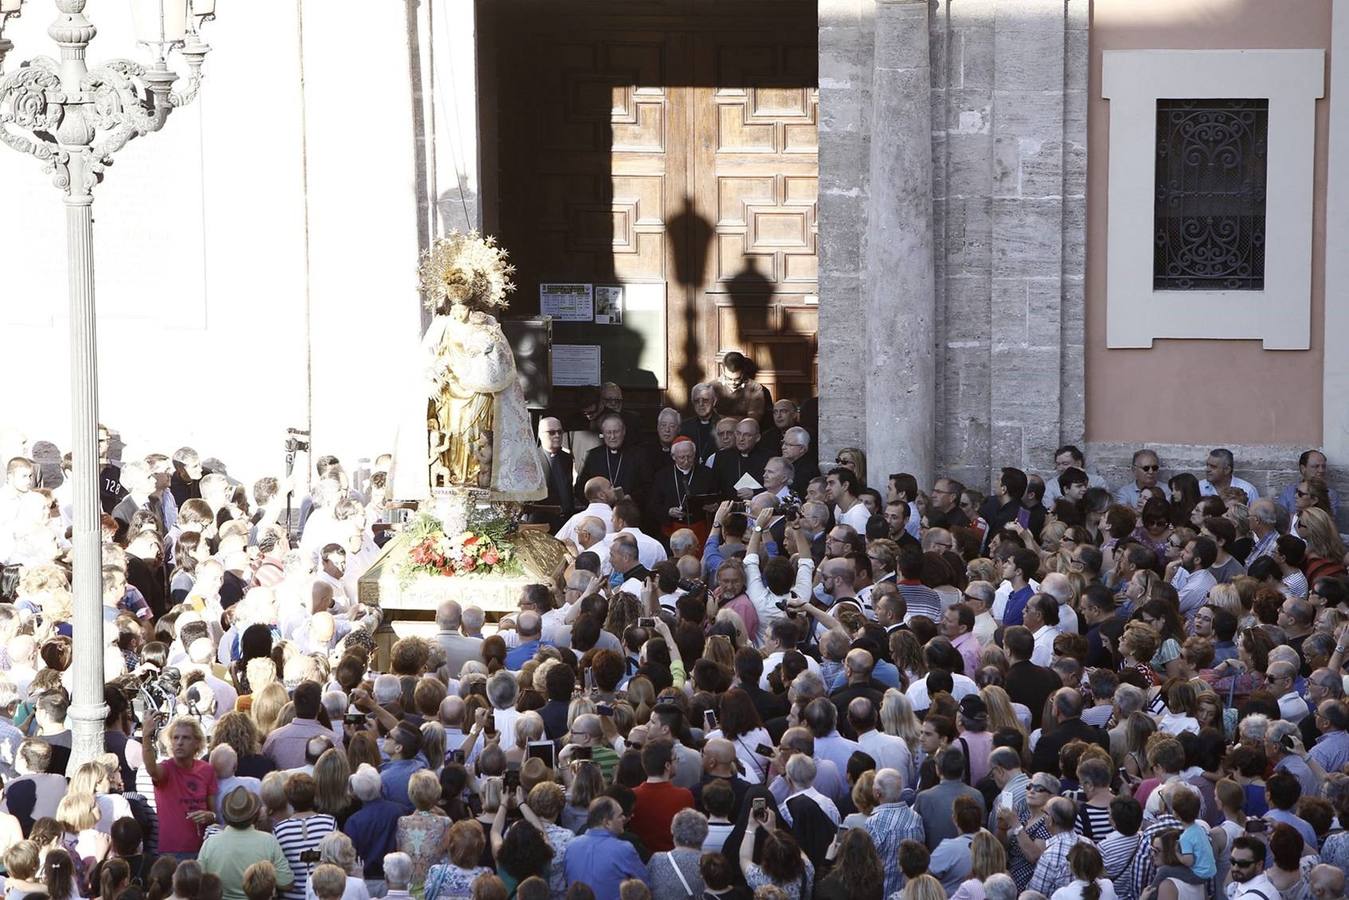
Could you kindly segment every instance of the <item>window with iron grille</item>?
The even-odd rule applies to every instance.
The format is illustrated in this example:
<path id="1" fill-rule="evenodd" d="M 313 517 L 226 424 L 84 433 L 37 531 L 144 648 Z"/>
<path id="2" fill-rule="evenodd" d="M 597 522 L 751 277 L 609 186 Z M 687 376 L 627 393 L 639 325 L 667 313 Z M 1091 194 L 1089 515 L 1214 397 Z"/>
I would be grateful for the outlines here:
<path id="1" fill-rule="evenodd" d="M 1159 291 L 1263 290 L 1265 270 L 1266 193 L 1269 105 L 1268 99 L 1157 99 L 1153 288 Z"/>

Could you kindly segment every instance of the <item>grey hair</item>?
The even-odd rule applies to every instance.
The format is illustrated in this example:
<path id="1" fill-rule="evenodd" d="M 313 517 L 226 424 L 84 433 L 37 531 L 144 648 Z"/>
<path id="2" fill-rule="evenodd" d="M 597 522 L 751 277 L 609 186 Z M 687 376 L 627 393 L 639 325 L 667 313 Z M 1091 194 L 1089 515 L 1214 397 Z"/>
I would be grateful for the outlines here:
<path id="1" fill-rule="evenodd" d="M 373 684 L 373 695 L 376 702 L 382 705 L 392 703 L 398 700 L 402 695 L 401 683 L 397 676 L 389 674 L 378 675 Z"/>
<path id="2" fill-rule="evenodd" d="M 1242 718 L 1238 725 L 1238 735 L 1242 743 L 1248 742 L 1264 741 L 1270 725 L 1270 719 L 1263 714 L 1251 713 Z"/>
<path id="3" fill-rule="evenodd" d="M 487 680 L 486 691 L 489 700 L 495 708 L 502 709 L 513 707 L 518 697 L 519 687 L 515 677 L 503 670 L 496 673 Z"/>
<path id="4" fill-rule="evenodd" d="M 813 784 L 817 773 L 817 768 L 813 759 L 805 754 L 797 753 L 790 757 L 786 765 L 786 776 L 793 785 L 800 786 L 809 786 Z"/>
<path id="5" fill-rule="evenodd" d="M 322 706 L 332 720 L 343 718 L 348 706 L 348 699 L 342 691 L 326 691 L 322 696 Z"/>
<path id="6" fill-rule="evenodd" d="M 986 581 L 978 580 L 970 582 L 967 586 L 965 593 L 971 595 L 978 597 L 982 602 L 991 606 L 996 597 L 996 590 L 993 585 Z"/>
<path id="7" fill-rule="evenodd" d="M 807 669 L 800 672 L 793 680 L 789 690 L 789 699 L 795 702 L 803 702 L 817 698 L 825 697 L 827 693 L 823 679 L 819 674 L 811 670 Z"/>
<path id="8" fill-rule="evenodd" d="M 597 541 L 604 539 L 607 534 L 607 529 L 604 522 L 597 517 L 589 516 L 582 520 L 578 527 L 580 531 Z"/>
<path id="9" fill-rule="evenodd" d="M 357 860 L 357 854 L 352 841 L 344 832 L 334 831 L 323 837 L 319 842 L 317 848 L 320 854 L 320 861 L 337 865 L 349 874 L 354 870 Z"/>
<path id="10" fill-rule="evenodd" d="M 1147 701 L 1146 694 L 1137 686 L 1129 684 L 1122 684 L 1116 689 L 1113 701 L 1119 711 L 1121 720 L 1126 718 L 1133 713 L 1141 711 Z"/>
<path id="11" fill-rule="evenodd" d="M 460 605 L 456 601 L 448 600 L 438 606 L 436 612 L 436 625 L 441 630 L 456 630 L 460 625 L 462 613 Z"/>
<path id="12" fill-rule="evenodd" d="M 481 608 L 475 605 L 471 605 L 464 608 L 462 612 L 461 619 L 462 625 L 470 631 L 476 631 L 482 628 L 485 622 L 485 613 Z"/>
<path id="13" fill-rule="evenodd" d="M 1074 824 L 1076 817 L 1076 803 L 1071 799 L 1064 797 L 1053 797 L 1048 801 L 1047 810 L 1051 822 L 1061 831 L 1068 831 L 1074 828 Z"/>
<path id="14" fill-rule="evenodd" d="M 683 809 L 674 816 L 671 826 L 672 838 L 676 847 L 700 849 L 708 835 L 708 821 L 705 815 L 693 809 Z"/>
<path id="15" fill-rule="evenodd" d="M 889 803 L 898 802 L 904 790 L 904 779 L 900 772 L 892 768 L 884 768 L 877 771 L 874 781 L 874 785 L 882 803 Z"/>
<path id="16" fill-rule="evenodd" d="M 349 785 L 354 795 L 364 803 L 373 802 L 379 798 L 382 788 L 382 783 L 379 772 L 367 763 L 362 763 L 358 768 L 349 778 Z"/>
<path id="17" fill-rule="evenodd" d="M 1018 893 L 1015 881 L 1008 875 L 1004 873 L 995 873 L 984 880 L 983 889 L 986 900 L 1018 900 Z"/>
<path id="18" fill-rule="evenodd" d="M 412 860 L 408 854 L 400 852 L 385 855 L 383 863 L 385 878 L 389 888 L 393 890 L 407 890 L 410 886 L 413 869 Z"/>
<path id="19" fill-rule="evenodd" d="M 677 557 L 682 556 L 695 547 L 697 543 L 696 535 L 688 528 L 676 530 L 670 537 L 669 541 L 672 556 Z"/>
<path id="20" fill-rule="evenodd" d="M 787 429 L 783 434 L 784 439 L 790 438 L 808 448 L 811 443 L 811 437 L 809 431 L 800 426 L 794 426 Z"/>
<path id="21" fill-rule="evenodd" d="M 1265 740 L 1278 746 L 1283 737 L 1290 736 L 1294 736 L 1299 734 L 1299 730 L 1298 726 L 1291 722 L 1281 719 L 1270 722 L 1265 732 Z"/>

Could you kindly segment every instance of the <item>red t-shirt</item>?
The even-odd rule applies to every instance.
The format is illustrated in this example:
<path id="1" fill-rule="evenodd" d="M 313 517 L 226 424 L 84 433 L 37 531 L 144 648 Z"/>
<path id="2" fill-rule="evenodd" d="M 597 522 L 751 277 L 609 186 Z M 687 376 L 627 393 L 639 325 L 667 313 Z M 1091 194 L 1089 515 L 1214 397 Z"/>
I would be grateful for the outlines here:
<path id="1" fill-rule="evenodd" d="M 192 853 L 200 850 L 203 840 L 204 826 L 199 826 L 186 817 L 189 812 L 213 809 L 212 801 L 217 792 L 217 780 L 212 766 L 203 760 L 195 760 L 189 768 L 184 768 L 171 758 L 160 763 L 162 778 L 155 786 L 156 809 L 159 822 L 159 851 L 167 853 Z"/>
<path id="2" fill-rule="evenodd" d="M 652 852 L 671 851 L 674 847 L 671 828 L 673 818 L 680 810 L 693 807 L 693 797 L 690 791 L 668 782 L 645 782 L 634 789 L 636 801 L 629 825 L 630 830 L 639 837 L 647 849 Z"/>

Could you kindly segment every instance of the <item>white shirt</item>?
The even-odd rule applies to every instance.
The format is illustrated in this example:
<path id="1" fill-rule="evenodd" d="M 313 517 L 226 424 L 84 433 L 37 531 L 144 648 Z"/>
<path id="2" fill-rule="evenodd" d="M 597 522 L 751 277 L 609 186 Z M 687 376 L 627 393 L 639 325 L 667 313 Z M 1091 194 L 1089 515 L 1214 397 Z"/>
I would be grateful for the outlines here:
<path id="1" fill-rule="evenodd" d="M 1294 691 L 1290 691 L 1278 699 L 1281 718 L 1296 725 L 1310 713 L 1307 703 Z"/>
<path id="2" fill-rule="evenodd" d="M 859 735 L 858 743 L 862 750 L 868 754 L 875 760 L 877 769 L 891 768 L 901 773 L 906 779 L 905 787 L 908 787 L 907 778 L 912 762 L 912 754 L 903 739 L 874 729 Z"/>
<path id="3" fill-rule="evenodd" d="M 759 634 L 750 636 L 756 645 L 762 645 L 773 622 L 785 615 L 776 604 L 787 601 L 788 597 L 773 594 L 762 581 L 759 556 L 756 552 L 745 555 L 744 562 L 747 578 L 746 593 L 754 607 L 759 620 Z M 814 562 L 809 554 L 804 554 L 797 562 L 797 576 L 792 588 L 801 597 L 809 596 L 812 590 Z M 761 681 L 762 688 L 768 690 L 766 676 Z M 769 656 L 780 662 L 781 652 Z M 819 666 L 808 656 L 808 663 L 816 665 L 815 672 Z M 765 662 L 765 674 L 773 668 Z"/>
<path id="4" fill-rule="evenodd" d="M 864 503 L 859 500 L 845 512 L 836 504 L 834 508 L 834 515 L 837 523 L 850 525 L 859 534 L 865 536 L 867 523 L 871 515 Z"/>
<path id="5" fill-rule="evenodd" d="M 639 563 L 648 570 L 653 569 L 655 565 L 668 559 L 668 555 L 664 548 L 659 541 L 645 534 L 635 527 L 628 527 L 619 532 L 612 532 L 602 541 L 592 549 L 599 553 L 601 560 L 608 560 L 610 547 L 617 534 L 625 534 L 633 537 L 637 544 Z"/>
<path id="6" fill-rule="evenodd" d="M 1074 880 L 1067 885 L 1055 891 L 1051 896 L 1050 900 L 1081 900 L 1086 882 L 1079 880 Z M 1099 889 L 1099 900 L 1116 900 L 1117 896 L 1112 882 L 1105 878 L 1100 878 L 1095 882 Z"/>
<path id="7" fill-rule="evenodd" d="M 992 643 L 998 626 L 996 621 L 990 612 L 979 613 L 975 618 L 973 633 L 982 646 Z"/>
<path id="8" fill-rule="evenodd" d="M 744 768 L 742 779 L 755 784 L 763 782 L 771 762 L 768 758 L 755 753 L 754 748 L 762 744 L 772 747 L 773 743 L 767 730 L 761 727 L 740 736 L 732 742 L 735 748 L 737 758 Z M 707 740 L 726 737 L 719 728 L 704 735 Z"/>
<path id="9" fill-rule="evenodd" d="M 577 530 L 582 520 L 588 517 L 594 517 L 600 519 L 604 524 L 607 535 L 613 532 L 612 522 L 613 508 L 607 504 L 599 502 L 592 502 L 583 510 L 573 515 L 559 530 L 557 534 L 557 539 L 563 541 L 575 541 Z"/>
<path id="10" fill-rule="evenodd" d="M 834 801 L 817 790 L 812 786 L 791 794 L 778 805 L 786 823 L 790 826 L 792 822 L 791 815 L 788 809 L 786 801 L 799 796 L 806 796 L 816 804 L 834 824 L 838 825 L 842 818 Z"/>
<path id="11" fill-rule="evenodd" d="M 765 690 L 770 690 L 768 675 L 781 664 L 785 651 L 778 650 L 770 654 L 764 661 L 763 674 L 760 681 L 760 689 Z M 819 675 L 821 671 L 819 664 L 813 657 L 805 656 L 809 670 Z"/>
<path id="12" fill-rule="evenodd" d="M 1268 877 L 1266 873 L 1262 872 L 1255 877 L 1243 883 L 1232 881 L 1226 886 L 1225 892 L 1228 900 L 1239 900 L 1248 895 L 1254 898 L 1262 895 L 1269 900 L 1274 900 L 1281 895 L 1279 890 Z"/>
<path id="13" fill-rule="evenodd" d="M 1071 606 L 1061 603 L 1058 608 L 1060 621 L 1059 622 L 1058 628 L 1061 633 L 1072 634 L 1080 634 L 1078 616 Z"/>
<path id="14" fill-rule="evenodd" d="M 925 678 L 920 678 L 912 683 L 905 693 L 915 710 L 926 710 L 930 705 L 930 699 Z M 957 702 L 965 696 L 978 693 L 978 689 L 973 680 L 962 674 L 952 673 L 953 687 L 953 697 Z"/>
<path id="15" fill-rule="evenodd" d="M 1034 648 L 1032 654 L 1031 662 L 1038 666 L 1047 667 L 1051 664 L 1054 638 L 1060 633 L 1057 627 L 1049 625 L 1042 625 L 1034 634 Z"/>
<path id="16" fill-rule="evenodd" d="M 1233 476 L 1230 481 L 1230 486 L 1242 490 L 1248 495 L 1250 504 L 1261 497 L 1255 486 L 1246 480 Z M 1201 497 L 1217 496 L 1219 492 L 1207 479 L 1203 479 L 1199 483 Z"/>

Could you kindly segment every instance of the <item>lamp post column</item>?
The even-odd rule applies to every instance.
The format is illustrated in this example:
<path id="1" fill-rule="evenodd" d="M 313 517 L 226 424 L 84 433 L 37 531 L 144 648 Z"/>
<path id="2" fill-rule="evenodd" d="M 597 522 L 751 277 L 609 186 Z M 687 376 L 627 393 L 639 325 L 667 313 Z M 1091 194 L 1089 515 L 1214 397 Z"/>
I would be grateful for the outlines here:
<path id="1" fill-rule="evenodd" d="M 49 34 L 61 47 L 60 79 L 67 98 L 66 111 L 55 137 L 69 155 L 64 198 L 67 224 L 74 523 L 72 535 L 74 622 L 73 635 L 72 764 L 77 765 L 104 753 L 103 736 L 107 708 L 104 702 L 104 663 L 106 647 L 102 608 L 101 516 L 98 439 L 98 372 L 92 216 L 93 190 L 97 177 L 91 146 L 96 134 L 84 82 L 87 75 L 86 50 L 97 31 L 83 14 L 85 0 L 56 0 L 64 16 L 49 28 Z"/>

